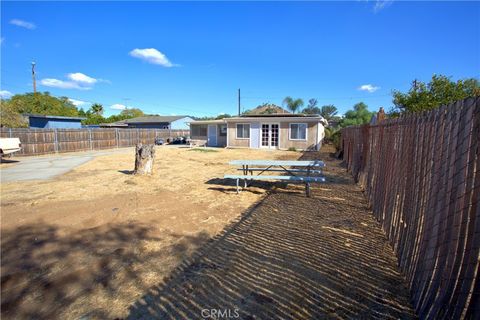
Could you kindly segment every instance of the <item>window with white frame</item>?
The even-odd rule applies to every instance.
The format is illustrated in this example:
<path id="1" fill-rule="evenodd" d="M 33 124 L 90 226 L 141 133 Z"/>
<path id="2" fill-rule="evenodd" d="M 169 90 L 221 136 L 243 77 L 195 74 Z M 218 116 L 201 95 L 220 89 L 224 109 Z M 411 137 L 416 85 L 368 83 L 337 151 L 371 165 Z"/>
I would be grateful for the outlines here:
<path id="1" fill-rule="evenodd" d="M 290 126 L 290 140 L 306 140 L 307 138 L 307 124 L 305 123 L 291 123 Z"/>
<path id="2" fill-rule="evenodd" d="M 250 124 L 237 124 L 236 127 L 236 138 L 239 139 L 246 139 L 250 138 Z"/>

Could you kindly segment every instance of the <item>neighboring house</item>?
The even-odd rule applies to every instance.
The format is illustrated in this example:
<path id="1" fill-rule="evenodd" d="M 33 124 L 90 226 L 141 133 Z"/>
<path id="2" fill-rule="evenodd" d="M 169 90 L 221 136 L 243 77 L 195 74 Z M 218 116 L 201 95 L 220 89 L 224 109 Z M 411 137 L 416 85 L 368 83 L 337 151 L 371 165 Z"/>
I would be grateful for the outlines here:
<path id="1" fill-rule="evenodd" d="M 328 123 L 322 116 L 284 113 L 281 114 L 244 115 L 240 117 L 226 118 L 221 120 L 201 121 L 195 121 L 190 123 L 191 138 L 195 140 L 208 140 L 207 145 L 212 146 L 250 148 L 286 149 L 293 148 L 303 150 L 319 150 L 323 139 L 325 135 L 324 128 Z"/>
<path id="2" fill-rule="evenodd" d="M 141 128 L 164 129 L 181 129 L 188 130 L 189 128 L 188 123 L 194 121 L 193 119 L 188 116 L 142 116 L 144 117 L 139 117 L 116 122 L 114 123 L 101 124 L 101 127 L 133 128 Z"/>
<path id="3" fill-rule="evenodd" d="M 50 128 L 77 129 L 81 129 L 82 127 L 81 121 L 87 118 L 77 117 L 51 116 L 47 115 L 41 115 L 27 114 L 24 116 L 28 117 L 29 125 L 30 128 Z"/>

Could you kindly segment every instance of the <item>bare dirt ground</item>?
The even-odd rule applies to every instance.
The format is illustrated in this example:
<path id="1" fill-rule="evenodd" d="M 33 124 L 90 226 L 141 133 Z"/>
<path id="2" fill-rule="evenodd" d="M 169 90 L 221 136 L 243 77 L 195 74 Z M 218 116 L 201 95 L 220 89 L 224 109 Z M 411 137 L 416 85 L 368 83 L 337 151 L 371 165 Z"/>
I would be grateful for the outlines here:
<path id="1" fill-rule="evenodd" d="M 214 153 L 175 148 L 157 148 L 155 171 L 152 177 L 138 177 L 131 174 L 135 154 L 116 154 L 99 157 L 51 181 L 26 181 L 1 184 L 2 318 L 59 317 L 77 318 L 98 310 L 108 318 L 126 316 L 129 305 L 149 287 L 156 284 L 186 257 L 220 231 L 232 220 L 264 196 L 266 188 L 254 187 L 237 197 L 232 186 L 225 186 L 221 178 L 227 172 L 236 173 L 235 169 L 227 164 L 230 159 L 296 159 L 301 153 L 219 149 Z"/>
<path id="2" fill-rule="evenodd" d="M 302 157 L 321 158 L 327 162 L 328 184 L 312 188 L 313 198 L 305 198 L 303 187 L 264 183 L 256 185 L 236 196 L 234 185 L 224 185 L 223 174 L 236 172 L 227 162 L 234 159 L 295 159 L 303 155 L 295 152 L 242 150 L 219 150 L 215 152 L 203 152 L 178 149 L 158 148 L 154 175 L 150 177 L 131 176 L 134 155 L 120 154 L 99 157 L 52 181 L 8 183 L 2 184 L 1 227 L 2 319 L 50 318 L 72 319 L 153 318 L 169 319 L 202 318 L 202 309 L 237 309 L 242 318 L 256 319 L 291 318 L 414 318 L 404 282 L 396 267 L 396 259 L 378 225 L 368 210 L 361 192 L 337 160 L 330 158 L 327 148 L 321 153 L 308 153 Z"/>

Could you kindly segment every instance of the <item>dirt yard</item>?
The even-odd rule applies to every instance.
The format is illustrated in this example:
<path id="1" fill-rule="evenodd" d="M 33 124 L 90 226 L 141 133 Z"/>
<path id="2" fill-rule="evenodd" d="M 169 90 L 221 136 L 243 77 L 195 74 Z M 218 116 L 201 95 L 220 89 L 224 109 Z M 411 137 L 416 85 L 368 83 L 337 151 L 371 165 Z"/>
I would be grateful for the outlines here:
<path id="1" fill-rule="evenodd" d="M 32 181 L 5 183 L 1 184 L 2 318 L 61 317 L 76 318 L 89 315 L 94 310 L 100 310 L 107 318 L 122 317 L 128 314 L 128 307 L 150 287 L 156 284 L 184 259 L 248 208 L 260 200 L 272 185 L 260 183 L 237 196 L 233 184 L 229 186 L 221 179 L 225 173 L 237 173 L 234 167 L 227 164 L 230 159 L 297 159 L 302 153 L 294 152 L 217 149 L 213 153 L 180 148 L 166 148 L 158 147 L 156 153 L 155 173 L 148 178 L 131 175 L 134 162 L 134 154 L 117 154 L 99 157 L 52 181 Z"/>
<path id="2" fill-rule="evenodd" d="M 242 150 L 195 151 L 159 147 L 154 174 L 151 178 L 131 175 L 134 159 L 133 153 L 101 156 L 52 181 L 2 183 L 1 226 L 2 319 L 116 319 L 201 319 L 205 310 L 228 309 L 231 317 L 239 314 L 241 319 L 315 319 L 324 318 L 405 319 L 414 318 L 404 280 L 397 270 L 395 256 L 379 226 L 371 214 L 361 191 L 338 161 L 330 156 L 328 147 L 318 153 Z M 234 159 L 298 159 L 323 159 L 328 164 L 325 172 L 328 183 L 312 187 L 312 198 L 305 198 L 303 186 L 261 183 L 237 195 L 232 181 L 229 186 L 221 179 L 224 174 L 237 172 L 226 163 Z"/>

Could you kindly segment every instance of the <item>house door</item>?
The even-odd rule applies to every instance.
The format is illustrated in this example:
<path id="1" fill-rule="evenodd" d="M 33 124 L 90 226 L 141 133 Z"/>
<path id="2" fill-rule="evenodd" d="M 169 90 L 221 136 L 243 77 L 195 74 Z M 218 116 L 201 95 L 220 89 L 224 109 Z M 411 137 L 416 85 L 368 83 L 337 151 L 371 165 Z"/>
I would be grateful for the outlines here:
<path id="1" fill-rule="evenodd" d="M 210 146 L 217 146 L 217 125 L 208 125 L 208 134 L 207 132 L 208 138 L 207 145 Z"/>
<path id="2" fill-rule="evenodd" d="M 261 129 L 261 147 L 264 148 L 278 148 L 279 146 L 279 124 L 267 124 L 263 123 Z"/>

